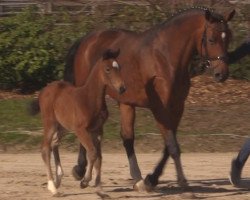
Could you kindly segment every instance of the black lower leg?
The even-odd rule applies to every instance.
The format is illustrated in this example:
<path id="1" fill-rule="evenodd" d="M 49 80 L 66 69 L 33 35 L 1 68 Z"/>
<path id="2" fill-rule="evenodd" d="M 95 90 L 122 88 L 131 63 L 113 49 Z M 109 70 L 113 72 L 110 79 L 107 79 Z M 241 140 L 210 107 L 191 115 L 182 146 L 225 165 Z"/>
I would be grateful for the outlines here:
<path id="1" fill-rule="evenodd" d="M 134 151 L 134 139 L 125 139 L 124 141 L 123 139 L 123 144 L 125 148 L 126 152 L 128 158 L 132 156 L 132 154 L 133 156 L 135 152 Z"/>
<path id="2" fill-rule="evenodd" d="M 136 181 L 138 181 L 142 179 L 141 173 L 138 165 L 136 155 L 135 157 L 134 144 L 134 139 L 125 139 L 127 140 L 123 140 L 123 144 L 125 148 L 128 159 L 129 160 L 130 172 L 131 177 Z"/>
<path id="3" fill-rule="evenodd" d="M 169 153 L 167 147 L 165 147 L 164 153 L 162 158 L 152 174 L 148 174 L 145 179 L 144 181 L 146 185 L 152 186 L 155 187 L 158 183 L 159 178 L 161 175 L 163 171 L 165 165 L 169 157 Z"/>
<path id="4" fill-rule="evenodd" d="M 76 179 L 82 179 L 84 177 L 86 170 L 87 163 L 86 154 L 86 149 L 80 144 L 79 152 L 78 156 L 77 165 L 75 165 L 73 169 L 74 173 L 77 173 L 74 175 Z"/>

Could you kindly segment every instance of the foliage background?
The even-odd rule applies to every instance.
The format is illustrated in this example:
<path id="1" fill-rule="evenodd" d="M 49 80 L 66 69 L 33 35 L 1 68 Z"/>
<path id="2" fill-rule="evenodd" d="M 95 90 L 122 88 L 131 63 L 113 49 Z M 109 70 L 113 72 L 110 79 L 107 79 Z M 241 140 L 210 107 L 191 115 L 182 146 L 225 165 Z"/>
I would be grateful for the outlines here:
<path id="1" fill-rule="evenodd" d="M 63 77 L 64 65 L 65 58 L 68 50 L 75 40 L 83 36 L 94 29 L 115 27 L 118 28 L 123 28 L 135 31 L 142 31 L 156 24 L 164 21 L 179 9 L 186 8 L 194 4 L 188 4 L 185 0 L 175 4 L 171 1 L 161 1 L 153 2 L 147 1 L 150 3 L 146 5 L 109 4 L 100 6 L 96 5 L 94 11 L 90 9 L 89 14 L 85 14 L 71 15 L 63 6 L 60 11 L 55 14 L 48 15 L 39 13 L 36 7 L 31 7 L 16 15 L 0 18 L 0 89 L 20 89 L 22 92 L 39 89 L 49 82 Z M 249 4 L 236 6 L 237 14 L 231 25 L 234 34 L 234 38 L 230 47 L 231 51 L 238 46 L 249 37 L 249 15 L 248 10 L 250 9 Z M 250 80 L 250 59 L 248 55 L 238 63 L 231 66 L 231 77 Z M 201 1 L 202 3 L 196 2 L 196 5 L 201 5 L 215 8 L 217 10 L 223 11 L 230 8 L 217 3 L 211 3 L 211 1 Z"/>

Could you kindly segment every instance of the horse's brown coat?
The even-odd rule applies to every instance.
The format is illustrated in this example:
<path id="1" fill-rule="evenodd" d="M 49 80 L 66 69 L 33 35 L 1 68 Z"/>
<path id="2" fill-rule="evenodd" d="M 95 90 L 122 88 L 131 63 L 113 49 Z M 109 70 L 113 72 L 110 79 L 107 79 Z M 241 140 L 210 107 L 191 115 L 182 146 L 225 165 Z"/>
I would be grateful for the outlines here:
<path id="1" fill-rule="evenodd" d="M 134 130 L 135 106 L 150 108 L 156 120 L 158 126 L 162 134 L 165 147 L 163 158 L 156 167 L 153 173 L 147 176 L 144 182 L 149 187 L 154 186 L 158 183 L 158 179 L 161 174 L 169 155 L 174 159 L 177 171 L 178 181 L 180 185 L 186 185 L 186 181 L 181 166 L 179 145 L 176 139 L 176 132 L 183 113 L 185 100 L 189 92 L 190 85 L 189 66 L 190 61 L 194 55 L 198 54 L 207 66 L 214 70 L 214 77 L 216 81 L 221 82 L 227 79 L 228 75 L 227 53 L 227 49 L 231 33 L 228 27 L 227 23 L 234 16 L 234 11 L 228 13 L 223 16 L 205 9 L 195 8 L 184 11 L 163 23 L 141 33 L 137 33 L 124 30 L 108 30 L 92 32 L 80 41 L 78 48 L 71 49 L 71 58 L 74 62 L 66 68 L 66 80 L 70 67 L 74 73 L 73 80 L 76 85 L 83 85 L 89 74 L 93 65 L 96 61 L 96 56 L 105 48 L 121 48 L 121 54 L 119 58 L 119 62 L 122 67 L 121 73 L 127 87 L 127 92 L 123 96 L 119 96 L 109 89 L 108 94 L 120 103 L 121 119 L 121 134 L 128 157 L 130 166 L 130 170 L 132 177 L 136 180 L 142 179 L 134 151 Z M 226 34 L 226 38 L 221 37 L 222 32 Z M 78 163 L 82 166 L 85 163 Z"/>
<path id="2" fill-rule="evenodd" d="M 57 189 L 60 185 L 63 173 L 58 150 L 58 144 L 63 134 L 63 128 L 74 132 L 83 146 L 87 149 L 87 159 L 88 163 L 85 175 L 81 183 L 81 187 L 87 187 L 90 180 L 91 180 L 93 166 L 96 171 L 96 186 L 98 186 L 98 192 L 101 193 L 101 164 L 102 160 L 100 143 L 103 131 L 102 128 L 107 116 L 102 114 L 103 106 L 105 106 L 105 94 L 106 88 L 114 89 L 120 94 L 124 92 L 125 88 L 123 80 L 121 79 L 119 66 L 115 60 L 119 52 L 113 52 L 109 50 L 103 54 L 103 59 L 99 58 L 92 70 L 85 84 L 80 87 L 76 87 L 69 83 L 62 81 L 57 81 L 53 82 L 47 86 L 40 92 L 38 100 L 42 118 L 44 130 L 44 138 L 42 146 L 42 157 L 45 163 L 47 169 L 48 183 L 48 188 L 54 195 L 57 194 Z M 54 184 L 51 168 L 50 159 L 51 149 L 54 155 L 56 168 L 56 181 Z"/>

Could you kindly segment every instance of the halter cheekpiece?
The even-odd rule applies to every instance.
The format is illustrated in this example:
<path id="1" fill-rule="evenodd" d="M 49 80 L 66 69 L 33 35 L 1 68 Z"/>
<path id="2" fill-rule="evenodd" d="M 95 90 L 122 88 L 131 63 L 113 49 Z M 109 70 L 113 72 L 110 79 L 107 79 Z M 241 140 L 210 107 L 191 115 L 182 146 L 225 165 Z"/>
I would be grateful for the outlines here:
<path id="1" fill-rule="evenodd" d="M 205 28 L 203 32 L 201 46 L 201 56 L 202 60 L 205 64 L 208 69 L 211 65 L 209 64 L 213 61 L 220 60 L 224 62 L 227 62 L 228 60 L 228 55 L 226 54 L 221 55 L 214 57 L 210 57 L 208 56 L 207 41 L 207 25 L 206 23 Z M 204 47 L 205 53 L 205 55 L 202 54 L 203 51 L 202 47 Z M 224 21 L 221 21 L 221 23 L 224 23 Z"/>

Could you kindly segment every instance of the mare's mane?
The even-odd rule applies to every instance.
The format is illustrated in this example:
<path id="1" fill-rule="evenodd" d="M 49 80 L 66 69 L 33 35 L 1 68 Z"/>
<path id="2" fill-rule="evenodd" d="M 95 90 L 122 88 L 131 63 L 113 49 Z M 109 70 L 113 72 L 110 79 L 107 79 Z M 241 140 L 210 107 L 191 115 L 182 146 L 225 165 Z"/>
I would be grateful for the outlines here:
<path id="1" fill-rule="evenodd" d="M 210 12 L 212 16 L 215 21 L 215 22 L 219 22 L 224 21 L 224 17 L 221 15 L 215 12 L 214 9 L 213 9 L 206 7 L 199 7 L 193 6 L 195 7 L 191 7 L 179 10 L 178 11 L 174 13 L 162 23 L 159 24 L 160 28 L 162 26 L 167 26 L 169 24 L 175 23 L 175 20 L 179 19 L 181 17 L 186 17 L 193 14 L 198 13 L 204 13 L 206 11 L 210 11 Z"/>

